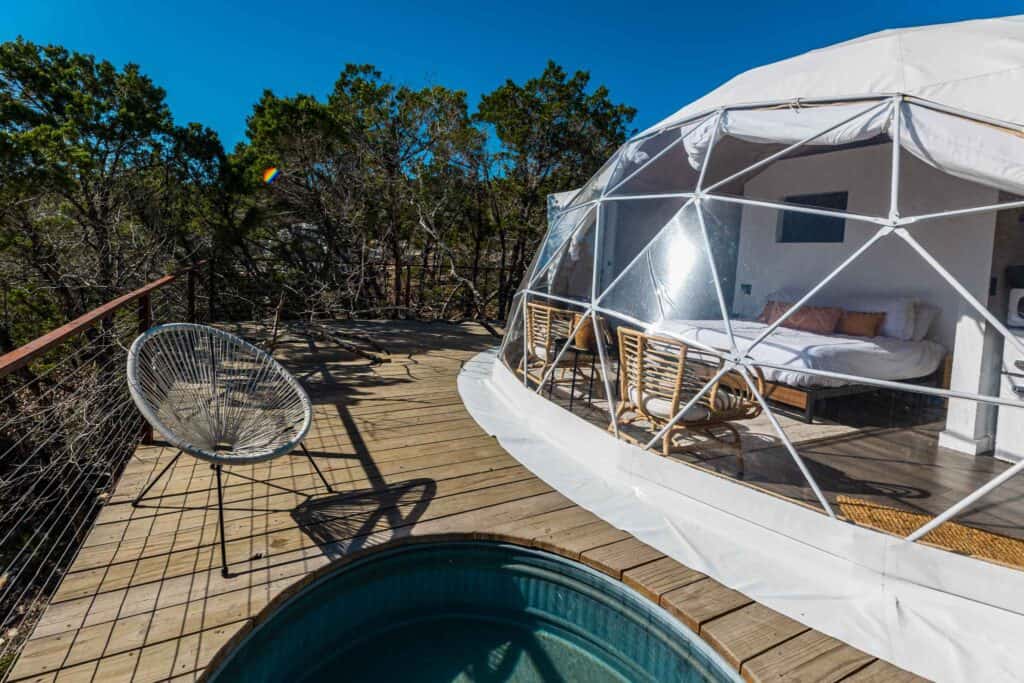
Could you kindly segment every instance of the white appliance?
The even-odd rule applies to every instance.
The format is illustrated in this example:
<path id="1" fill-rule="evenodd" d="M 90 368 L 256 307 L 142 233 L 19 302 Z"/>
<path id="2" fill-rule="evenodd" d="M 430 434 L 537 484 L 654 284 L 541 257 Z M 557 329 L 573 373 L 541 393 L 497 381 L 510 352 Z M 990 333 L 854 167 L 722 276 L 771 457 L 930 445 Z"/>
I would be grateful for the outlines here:
<path id="1" fill-rule="evenodd" d="M 1007 318 L 1007 325 L 1011 327 L 1024 327 L 1024 288 L 1012 288 L 1009 293 L 1009 302 Z"/>
<path id="2" fill-rule="evenodd" d="M 1022 408 L 999 407 L 995 443 L 995 456 L 1001 459 L 1016 462 L 1024 459 L 1024 358 L 1013 343 L 1007 340 L 1004 345 L 1000 397 L 1021 403 Z M 1019 340 L 1024 341 L 1024 330 L 1013 330 Z M 1024 292 L 1024 289 L 1018 289 L 1013 292 Z"/>

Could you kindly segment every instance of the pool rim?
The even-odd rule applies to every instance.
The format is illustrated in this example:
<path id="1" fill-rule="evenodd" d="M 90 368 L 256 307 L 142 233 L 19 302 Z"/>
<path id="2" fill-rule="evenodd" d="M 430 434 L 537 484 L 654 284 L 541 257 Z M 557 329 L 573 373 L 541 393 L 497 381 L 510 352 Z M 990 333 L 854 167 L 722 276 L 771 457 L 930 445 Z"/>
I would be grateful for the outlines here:
<path id="1" fill-rule="evenodd" d="M 270 623 L 274 616 L 322 584 L 349 570 L 353 570 L 364 564 L 415 550 L 421 546 L 484 546 L 497 550 L 504 548 L 551 558 L 573 565 L 575 569 L 591 576 L 597 581 L 610 582 L 652 610 L 653 615 L 667 631 L 679 631 L 698 656 L 706 657 L 720 672 L 736 681 L 743 681 L 742 675 L 700 634 L 663 607 L 623 581 L 621 576 L 614 576 L 584 563 L 580 559 L 557 549 L 538 546 L 497 534 L 455 534 L 447 533 L 397 539 L 358 551 L 332 561 L 300 577 L 277 595 L 218 649 L 196 680 L 200 683 L 207 683 L 230 663 L 247 642 Z"/>

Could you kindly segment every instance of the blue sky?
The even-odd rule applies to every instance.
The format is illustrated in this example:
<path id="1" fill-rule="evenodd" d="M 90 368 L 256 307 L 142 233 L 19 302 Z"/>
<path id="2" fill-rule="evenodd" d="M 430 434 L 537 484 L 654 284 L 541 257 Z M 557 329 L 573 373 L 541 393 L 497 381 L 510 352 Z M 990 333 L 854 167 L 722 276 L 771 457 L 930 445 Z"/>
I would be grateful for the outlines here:
<path id="1" fill-rule="evenodd" d="M 165 90 L 177 121 L 199 121 L 216 129 L 229 148 L 244 137 L 245 117 L 265 87 L 283 96 L 301 92 L 325 96 L 345 62 L 373 63 L 392 81 L 414 85 L 439 84 L 468 91 L 471 103 L 509 78 L 520 81 L 539 73 L 549 57 L 571 70 L 589 69 L 595 82 L 608 85 L 615 100 L 637 107 L 636 128 L 644 129 L 744 69 L 884 28 L 1024 13 L 1024 2 L 943 0 L 736 2 L 673 2 L 538 1 L 452 3 L 397 0 L 376 3 L 264 1 L 234 2 L 175 0 L 169 2 L 1 0 L 0 40 L 20 35 L 39 43 L 57 43 L 122 64 L 133 60 Z"/>

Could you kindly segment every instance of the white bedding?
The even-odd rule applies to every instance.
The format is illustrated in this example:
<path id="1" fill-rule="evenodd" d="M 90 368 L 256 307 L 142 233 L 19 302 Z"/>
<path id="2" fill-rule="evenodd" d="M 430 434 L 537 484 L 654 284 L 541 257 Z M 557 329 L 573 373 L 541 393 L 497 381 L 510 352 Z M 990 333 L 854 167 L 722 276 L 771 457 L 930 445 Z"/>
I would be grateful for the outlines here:
<path id="1" fill-rule="evenodd" d="M 801 387 L 839 387 L 852 382 L 807 374 L 799 369 L 814 369 L 884 380 L 905 380 L 927 376 L 938 368 L 945 354 L 945 348 L 932 340 L 906 341 L 888 337 L 869 338 L 838 335 L 823 335 L 780 327 L 750 352 L 754 359 L 792 368 L 784 370 L 762 367 L 766 380 Z M 666 320 L 652 326 L 646 331 L 650 334 L 665 334 L 714 348 L 728 349 L 730 345 L 724 321 Z M 741 350 L 760 335 L 768 325 L 754 321 L 732 320 L 732 329 Z"/>

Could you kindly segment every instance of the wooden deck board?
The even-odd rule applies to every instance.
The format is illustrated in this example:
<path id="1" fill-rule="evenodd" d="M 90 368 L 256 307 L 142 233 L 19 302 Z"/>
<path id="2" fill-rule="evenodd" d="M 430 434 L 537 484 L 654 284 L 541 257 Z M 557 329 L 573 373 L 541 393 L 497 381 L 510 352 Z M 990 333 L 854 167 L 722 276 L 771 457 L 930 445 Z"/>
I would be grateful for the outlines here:
<path id="1" fill-rule="evenodd" d="M 804 633 L 784 642 L 743 665 L 741 672 L 745 679 L 753 683 L 782 680 L 803 681 L 810 683 L 827 683 L 841 680 L 862 669 L 874 660 L 871 656 L 819 632 L 809 630 Z"/>
<path id="2" fill-rule="evenodd" d="M 669 557 L 664 557 L 627 570 L 622 575 L 624 583 L 654 602 L 659 603 L 662 595 L 668 592 L 705 578 L 705 575 L 690 568 Z"/>
<path id="3" fill-rule="evenodd" d="M 667 611 L 677 617 L 695 632 L 700 632 L 703 624 L 753 602 L 744 595 L 725 586 L 710 578 L 706 578 L 677 588 L 662 595 L 660 603 Z"/>
<path id="4" fill-rule="evenodd" d="M 882 660 L 877 660 L 867 666 L 844 679 L 844 683 L 921 683 L 928 680 L 898 668 L 889 663 Z"/>
<path id="5" fill-rule="evenodd" d="M 777 612 L 757 603 L 753 603 L 705 623 L 701 629 L 701 634 L 737 671 L 747 661 L 808 630 L 806 626 Z"/>
<path id="6" fill-rule="evenodd" d="M 328 494 L 304 457 L 291 456 L 239 469 L 225 478 L 225 526 L 233 577 L 221 577 L 214 477 L 207 464 L 183 456 L 138 509 L 129 502 L 175 452 L 159 444 L 140 446 L 15 666 L 11 681 L 194 681 L 220 647 L 248 627 L 270 601 L 336 559 L 381 544 L 425 536 L 483 538 L 530 545 L 582 561 L 623 581 L 697 630 L 745 673 L 767 676 L 775 672 L 846 671 L 857 664 L 857 680 L 898 681 L 901 670 L 863 655 L 853 657 L 841 644 L 824 647 L 816 640 L 797 650 L 782 638 L 802 625 L 788 625 L 742 595 L 669 558 L 576 505 L 530 473 L 476 425 L 461 403 L 454 383 L 461 364 L 494 341 L 476 326 L 353 323 L 354 329 L 373 334 L 392 354 L 390 363 L 373 367 L 332 347 L 285 338 L 277 354 L 307 386 L 315 404 L 315 419 L 307 444 L 336 493 Z M 817 667 L 805 657 L 816 646 L 827 662 Z"/>
<path id="7" fill-rule="evenodd" d="M 621 578 L 623 572 L 646 563 L 662 558 L 664 554 L 644 543 L 633 538 L 628 538 L 623 540 L 583 552 L 581 558 L 583 562 L 603 572 L 616 578 Z"/>
<path id="8" fill-rule="evenodd" d="M 578 559 L 583 552 L 606 545 L 630 538 L 630 534 L 613 526 L 602 519 L 579 527 L 567 529 L 537 537 L 532 541 L 536 547 L 547 550 L 564 553 L 571 557 Z"/>

